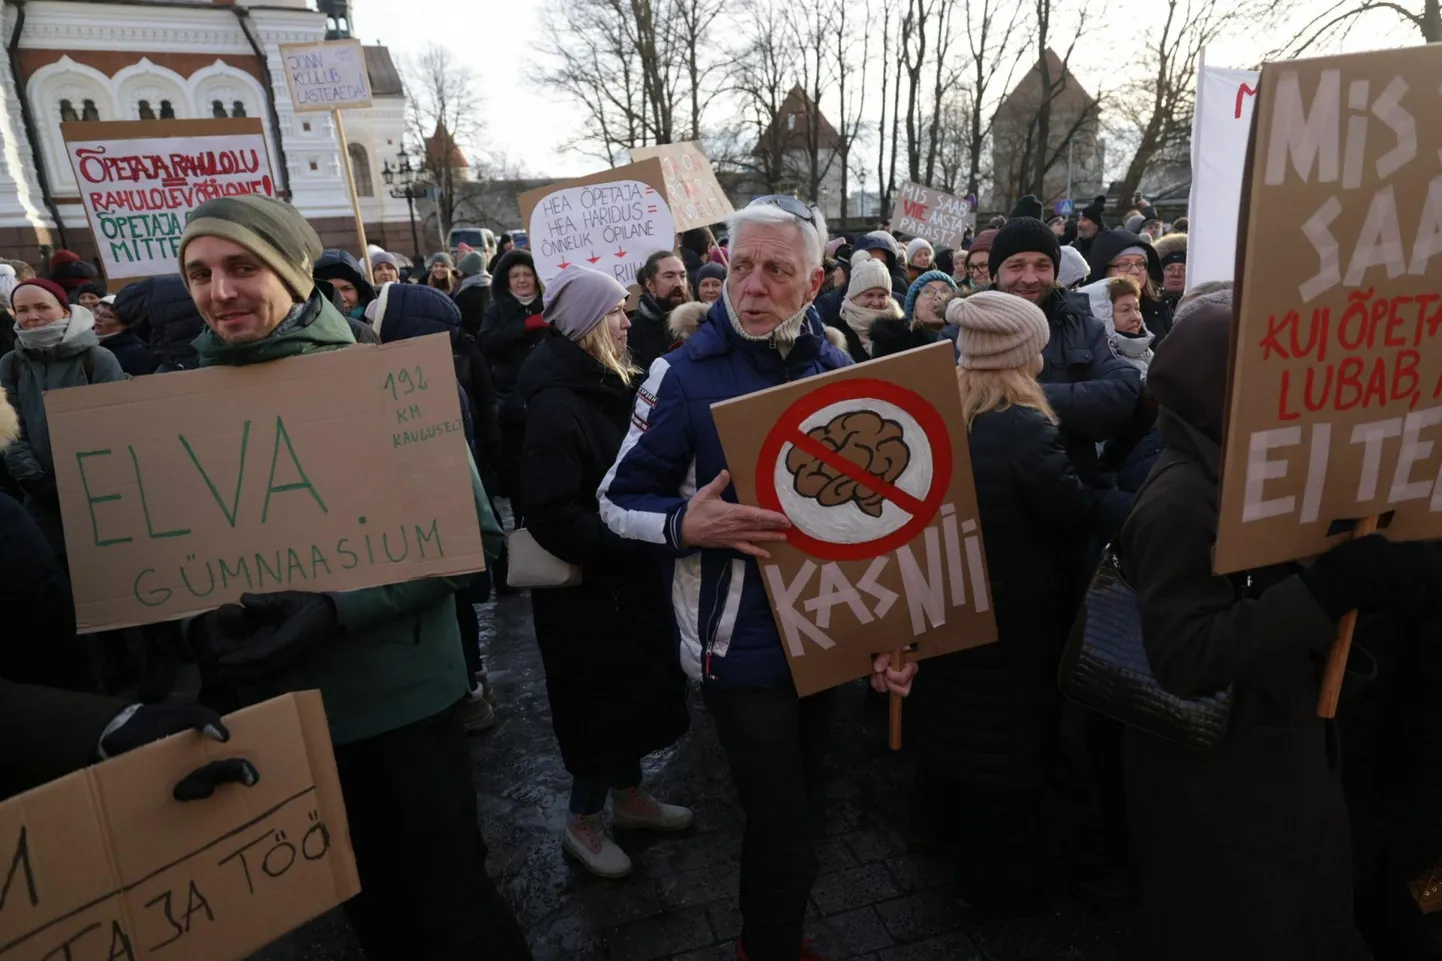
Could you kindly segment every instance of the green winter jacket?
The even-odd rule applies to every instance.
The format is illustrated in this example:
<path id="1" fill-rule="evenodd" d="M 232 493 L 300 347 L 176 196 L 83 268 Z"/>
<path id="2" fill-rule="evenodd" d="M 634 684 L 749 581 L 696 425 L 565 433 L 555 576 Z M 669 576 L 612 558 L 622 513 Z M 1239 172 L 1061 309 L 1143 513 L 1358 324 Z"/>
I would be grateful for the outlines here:
<path id="1" fill-rule="evenodd" d="M 469 577 L 421 579 L 377 588 L 332 592 L 343 633 L 264 685 L 243 689 L 240 696 L 250 704 L 287 692 L 316 688 L 321 691 L 334 744 L 345 744 L 382 734 L 431 716 L 451 707 L 470 690 L 452 595 L 466 587 Z M 265 339 L 245 345 L 225 345 L 208 329 L 194 341 L 201 366 L 240 366 L 340 348 L 356 344 L 346 320 L 334 306 L 313 294 L 299 320 L 286 323 Z M 496 558 L 504 539 L 472 460 L 470 466 L 471 482 L 487 557 Z"/>
<path id="2" fill-rule="evenodd" d="M 21 435 L 4 450 L 4 462 L 12 478 L 31 490 L 44 486 L 54 490 L 54 469 L 43 394 L 50 390 L 125 380 L 126 376 L 113 354 L 101 346 L 94 329 L 94 317 L 85 307 L 71 306 L 71 319 L 61 343 L 45 350 L 28 350 L 18 340 L 14 350 L 0 358 L 0 379 L 9 402 L 20 418 Z M 47 497 L 36 498 L 27 492 L 25 506 L 57 553 L 65 552 L 58 504 Z"/>

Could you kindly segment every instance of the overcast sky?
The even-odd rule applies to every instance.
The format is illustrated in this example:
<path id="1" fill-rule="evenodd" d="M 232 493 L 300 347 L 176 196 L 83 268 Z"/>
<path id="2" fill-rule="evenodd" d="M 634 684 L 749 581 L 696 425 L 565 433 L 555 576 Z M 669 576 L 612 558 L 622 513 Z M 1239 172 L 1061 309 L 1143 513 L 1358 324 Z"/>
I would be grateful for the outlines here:
<path id="1" fill-rule="evenodd" d="M 472 67 L 481 83 L 485 99 L 486 150 L 503 153 L 529 176 L 569 176 L 585 174 L 604 166 L 599 160 L 562 148 L 570 130 L 577 126 L 576 109 L 551 90 L 538 90 L 526 80 L 542 33 L 541 18 L 554 0 L 352 0 L 355 33 L 367 43 L 386 43 L 398 60 L 436 40 L 448 46 L 460 61 Z M 1105 28 L 1076 51 L 1073 68 L 1083 83 L 1093 89 L 1116 81 L 1118 42 L 1125 22 L 1142 23 L 1163 5 L 1155 0 L 1091 0 L 1106 5 Z M 1354 32 L 1346 45 L 1349 50 L 1418 42 L 1382 13 Z M 1265 36 L 1260 42 L 1243 40 L 1217 46 L 1208 52 L 1208 61 L 1219 65 L 1243 67 L 1254 64 L 1274 38 Z M 1320 8 L 1336 6 L 1328 0 L 1309 0 Z M 1284 28 L 1281 32 L 1289 36 L 1296 30 Z M 1308 18 L 1298 18 L 1298 29 Z"/>

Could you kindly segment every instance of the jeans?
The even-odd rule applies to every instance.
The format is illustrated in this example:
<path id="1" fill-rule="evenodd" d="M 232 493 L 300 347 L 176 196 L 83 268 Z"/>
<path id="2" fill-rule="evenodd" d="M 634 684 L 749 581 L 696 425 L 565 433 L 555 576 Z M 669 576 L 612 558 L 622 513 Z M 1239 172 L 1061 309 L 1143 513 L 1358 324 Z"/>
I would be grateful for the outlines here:
<path id="1" fill-rule="evenodd" d="M 819 870 L 810 820 L 810 800 L 821 738 L 827 733 L 834 701 L 834 690 L 801 699 L 790 684 L 764 689 L 726 690 L 707 688 L 703 691 L 747 819 L 741 856 L 740 905 L 743 920 L 742 941 L 750 961 L 796 961 L 802 944 L 804 917 L 810 891 Z"/>
<path id="2" fill-rule="evenodd" d="M 574 815 L 589 815 L 599 813 L 604 807 L 608 791 L 613 788 L 619 790 L 635 787 L 641 783 L 643 774 L 638 760 L 629 765 L 619 768 L 603 776 L 576 776 L 573 781 L 568 811 Z"/>
<path id="3" fill-rule="evenodd" d="M 343 906 L 369 961 L 530 961 L 531 955 L 517 921 L 485 870 L 486 847 L 478 823 L 477 804 L 464 728 L 455 709 L 369 739 L 334 748 L 362 890 Z"/>

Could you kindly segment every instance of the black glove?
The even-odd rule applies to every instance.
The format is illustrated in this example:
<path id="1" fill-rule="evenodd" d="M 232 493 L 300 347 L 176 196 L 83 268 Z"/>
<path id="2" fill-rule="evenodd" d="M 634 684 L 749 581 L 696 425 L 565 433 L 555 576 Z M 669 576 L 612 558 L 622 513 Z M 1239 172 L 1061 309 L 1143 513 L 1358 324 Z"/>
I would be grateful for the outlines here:
<path id="1" fill-rule="evenodd" d="M 100 739 L 99 752 L 103 759 L 124 753 L 173 734 L 188 730 L 194 730 L 221 742 L 229 741 L 230 735 L 219 714 L 198 704 L 172 701 L 153 705 L 137 705 L 121 723 L 113 729 L 107 729 Z"/>
<path id="2" fill-rule="evenodd" d="M 1442 574 L 1434 551 L 1429 545 L 1413 543 L 1393 544 L 1379 533 L 1340 543 L 1318 558 L 1298 576 L 1330 619 L 1335 621 L 1351 610 L 1393 605 L 1411 614 L 1427 603 L 1427 594 L 1442 587 Z"/>
<path id="3" fill-rule="evenodd" d="M 243 594 L 239 604 L 225 605 L 193 622 L 189 631 L 205 677 L 225 683 L 243 684 L 285 670 L 310 651 L 334 639 L 341 631 L 334 600 L 326 593 L 287 591 L 264 594 Z"/>
<path id="4" fill-rule="evenodd" d="M 259 772 L 251 762 L 243 758 L 229 758 L 211 762 L 193 771 L 174 786 L 173 793 L 174 799 L 181 802 L 205 799 L 211 797 L 218 786 L 225 783 L 237 783 L 249 788 L 257 783 L 260 777 Z"/>

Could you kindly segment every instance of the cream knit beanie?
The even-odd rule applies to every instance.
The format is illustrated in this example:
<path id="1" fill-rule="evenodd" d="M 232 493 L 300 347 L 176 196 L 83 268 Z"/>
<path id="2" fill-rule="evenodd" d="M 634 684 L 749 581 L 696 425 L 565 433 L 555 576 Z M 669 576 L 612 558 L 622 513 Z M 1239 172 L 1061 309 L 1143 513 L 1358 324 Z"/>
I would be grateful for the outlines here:
<path id="1" fill-rule="evenodd" d="M 1045 313 L 1038 307 L 1021 297 L 997 291 L 980 291 L 964 299 L 954 299 L 947 308 L 946 319 L 958 327 L 959 368 L 975 370 L 1002 370 L 1025 367 L 1040 353 L 1049 341 L 1050 331 Z"/>
<path id="2" fill-rule="evenodd" d="M 864 291 L 874 288 L 881 288 L 890 294 L 892 289 L 891 276 L 884 263 L 868 256 L 865 260 L 859 263 L 853 260 L 851 275 L 845 299 L 851 300 Z"/>

